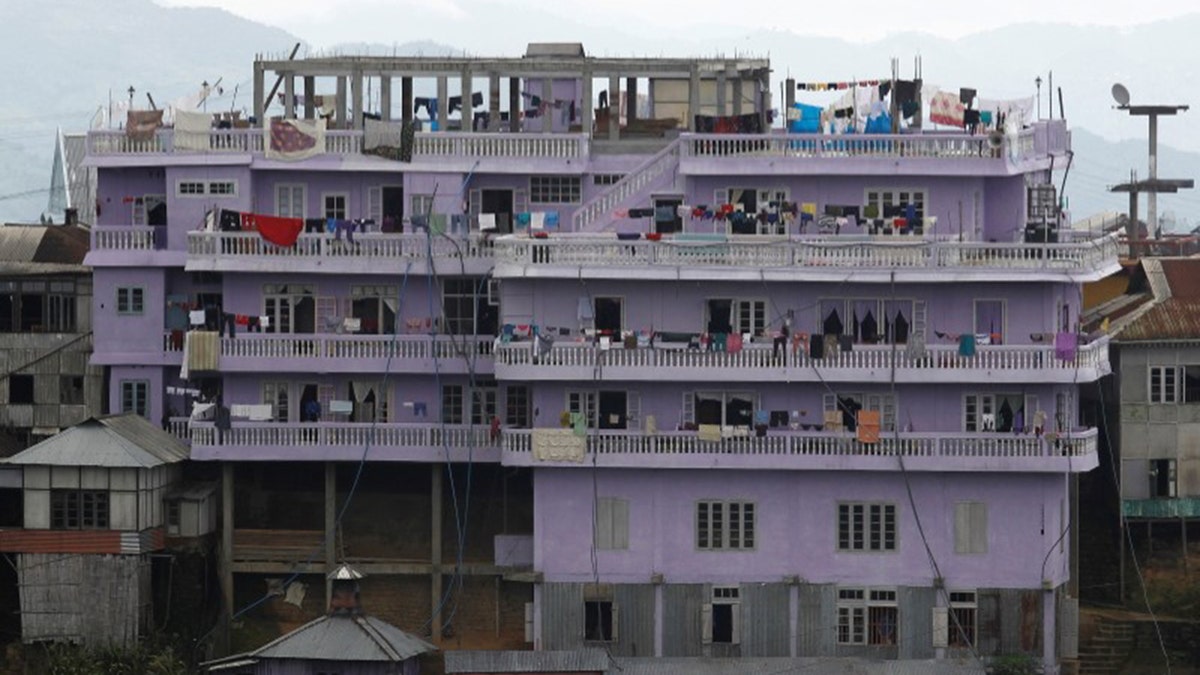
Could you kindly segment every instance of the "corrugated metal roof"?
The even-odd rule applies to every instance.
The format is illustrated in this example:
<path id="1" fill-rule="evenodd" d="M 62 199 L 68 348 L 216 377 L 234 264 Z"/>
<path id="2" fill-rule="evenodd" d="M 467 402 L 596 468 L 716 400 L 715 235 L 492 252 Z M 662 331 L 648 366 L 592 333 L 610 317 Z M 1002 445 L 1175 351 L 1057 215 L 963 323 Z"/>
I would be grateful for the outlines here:
<path id="1" fill-rule="evenodd" d="M 981 663 L 953 660 L 928 660 L 888 661 L 837 657 L 821 658 L 617 658 L 609 675 L 778 675 L 782 673 L 801 672 L 805 675 L 985 675 L 986 669 Z"/>
<path id="2" fill-rule="evenodd" d="M 465 673 L 527 673 L 550 672 L 605 672 L 609 665 L 607 654 L 601 650 L 578 650 L 574 651 L 448 651 L 444 654 L 446 674 Z"/>
<path id="3" fill-rule="evenodd" d="M 1172 297 L 1157 303 L 1122 327 L 1116 336 L 1118 342 L 1183 340 L 1193 340 L 1200 339 L 1200 298 L 1188 299 Z"/>
<path id="4" fill-rule="evenodd" d="M 88 268 L 82 264 L 90 246 L 88 230 L 75 226 L 6 225 L 0 228 L 0 272 L 11 274 L 31 274 L 44 273 L 85 272 Z"/>
<path id="5" fill-rule="evenodd" d="M 40 244 L 34 255 L 33 262 L 48 263 L 82 264 L 84 259 L 90 248 L 90 240 L 89 233 L 81 227 L 61 225 L 46 227 Z"/>
<path id="6" fill-rule="evenodd" d="M 1170 295 L 1175 298 L 1200 299 L 1200 258 L 1163 258 L 1158 260 L 1159 265 L 1170 289 Z"/>
<path id="7" fill-rule="evenodd" d="M 11 464 L 27 465 L 94 466 L 113 468 L 147 468 L 179 462 L 189 457 L 189 448 L 173 435 L 164 431 L 137 414 L 126 414 L 90 419 L 47 439 L 4 461 Z"/>
<path id="8" fill-rule="evenodd" d="M 333 615 L 319 618 L 244 656 L 261 659 L 300 659 L 309 660 L 398 662 L 437 649 L 433 645 L 377 618 L 366 616 Z"/>
<path id="9" fill-rule="evenodd" d="M 27 226 L 9 225 L 0 228 L 0 262 L 33 262 L 44 233 L 47 228 L 43 226 Z"/>

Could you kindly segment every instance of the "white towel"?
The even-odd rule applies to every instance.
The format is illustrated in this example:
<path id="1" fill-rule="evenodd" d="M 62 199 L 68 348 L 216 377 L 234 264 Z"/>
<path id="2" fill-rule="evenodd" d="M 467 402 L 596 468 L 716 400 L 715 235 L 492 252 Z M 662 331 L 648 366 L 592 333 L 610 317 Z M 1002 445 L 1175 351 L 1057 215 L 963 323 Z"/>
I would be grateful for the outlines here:
<path id="1" fill-rule="evenodd" d="M 480 231 L 492 231 L 496 229 L 496 216 L 492 213 L 482 213 L 478 215 L 479 221 L 479 225 Z"/>
<path id="2" fill-rule="evenodd" d="M 530 230 L 545 230 L 545 212 L 532 212 L 531 214 Z"/>

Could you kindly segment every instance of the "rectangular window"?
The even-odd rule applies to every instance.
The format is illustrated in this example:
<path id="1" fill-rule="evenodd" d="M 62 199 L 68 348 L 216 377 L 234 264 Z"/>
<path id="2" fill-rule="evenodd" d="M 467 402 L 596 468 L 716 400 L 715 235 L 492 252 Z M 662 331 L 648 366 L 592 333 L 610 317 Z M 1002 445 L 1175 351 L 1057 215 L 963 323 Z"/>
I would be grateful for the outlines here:
<path id="1" fill-rule="evenodd" d="M 1181 375 L 1182 401 L 1186 403 L 1200 403 L 1200 365 L 1188 365 L 1180 367 Z"/>
<path id="2" fill-rule="evenodd" d="M 616 640 L 616 634 L 615 603 L 610 600 L 585 600 L 585 640 L 592 642 L 612 642 Z"/>
<path id="3" fill-rule="evenodd" d="M 179 181 L 177 184 L 177 196 L 203 196 L 206 191 L 206 184 L 202 181 Z"/>
<path id="4" fill-rule="evenodd" d="M 762 300 L 739 300 L 734 303 L 735 317 L 735 326 L 738 333 L 747 334 L 754 336 L 761 336 L 767 327 L 766 303 Z"/>
<path id="5" fill-rule="evenodd" d="M 43 323 L 46 329 L 51 332 L 74 332 L 76 327 L 76 284 L 72 281 L 50 281 L 49 286 L 49 292 L 46 297 L 46 304 Z"/>
<path id="6" fill-rule="evenodd" d="M 597 420 L 597 415 L 596 392 L 592 391 L 568 391 L 566 394 L 566 409 L 568 413 L 585 415 L 588 428 L 595 428 Z"/>
<path id="7" fill-rule="evenodd" d="M 755 548 L 755 507 L 754 502 L 705 500 L 697 503 L 696 520 L 697 548 L 701 550 L 749 550 Z"/>
<path id="8" fill-rule="evenodd" d="M 236 196 L 237 192 L 237 185 L 236 181 L 229 180 L 227 181 L 210 181 L 207 186 L 209 195 L 224 196 Z"/>
<path id="9" fill-rule="evenodd" d="M 976 299 L 974 303 L 974 333 L 979 334 L 985 334 L 989 336 L 998 336 L 1002 337 L 1005 332 L 1005 302 L 1001 300 L 984 300 Z"/>
<path id="10" fill-rule="evenodd" d="M 51 529 L 107 529 L 109 521 L 108 493 L 104 491 L 76 490 L 51 490 Z"/>
<path id="11" fill-rule="evenodd" d="M 1030 428 L 1034 420 L 1034 414 L 1027 410 L 1026 397 L 1019 393 L 998 393 L 994 394 L 969 394 L 964 397 L 963 414 L 963 431 L 974 433 L 1010 433 Z"/>
<path id="12" fill-rule="evenodd" d="M 148 381 L 140 380 L 128 380 L 120 382 L 121 400 L 121 411 L 134 413 L 146 417 L 148 413 Z"/>
<path id="13" fill-rule="evenodd" d="M 1177 496 L 1177 478 L 1176 459 L 1151 459 L 1150 464 L 1149 476 L 1150 480 L 1150 497 L 1155 498 L 1172 498 Z"/>
<path id="14" fill-rule="evenodd" d="M 544 175 L 544 176 L 530 176 L 530 204 L 578 204 L 581 199 L 581 179 L 577 176 Z"/>
<path id="15" fill-rule="evenodd" d="M 510 385 L 505 388 L 505 425 L 510 428 L 519 429 L 527 429 L 531 427 L 531 411 L 529 386 L 524 385 Z"/>
<path id="16" fill-rule="evenodd" d="M 736 586 L 713 586 L 711 604 L 707 609 L 711 616 L 705 637 L 708 642 L 719 644 L 740 644 L 740 589 Z"/>
<path id="17" fill-rule="evenodd" d="M 878 188 L 868 188 L 865 193 L 865 207 L 864 216 L 870 218 L 882 218 L 905 217 L 907 213 L 907 207 L 911 205 L 917 218 L 924 218 L 925 212 L 926 194 L 924 190 L 912 189 Z"/>
<path id="18" fill-rule="evenodd" d="M 896 508 L 894 504 L 853 502 L 854 503 L 838 503 L 838 551 L 863 551 L 874 552 L 895 551 L 897 544 Z"/>
<path id="19" fill-rule="evenodd" d="M 837 605 L 838 618 L 837 629 L 837 644 L 881 646 L 892 646 L 898 644 L 898 610 L 895 590 L 839 589 Z"/>
<path id="20" fill-rule="evenodd" d="M 28 374 L 14 374 L 9 376 L 8 380 L 9 386 L 9 397 L 8 402 L 11 404 L 34 404 L 34 375 Z"/>
<path id="21" fill-rule="evenodd" d="M 976 642 L 977 601 L 975 592 L 950 592 L 949 597 L 950 601 L 951 619 L 949 629 L 948 643 L 950 647 L 972 648 Z"/>
<path id="22" fill-rule="evenodd" d="M 619 182 L 620 179 L 623 178 L 624 174 L 595 174 L 593 177 L 593 184 L 596 186 L 609 186 Z"/>
<path id="23" fill-rule="evenodd" d="M 330 193 L 323 195 L 322 199 L 323 209 L 323 218 L 346 219 L 347 215 L 347 195 L 343 193 Z"/>
<path id="24" fill-rule="evenodd" d="M 442 390 L 442 404 L 441 408 L 442 420 L 445 424 L 463 424 L 465 419 L 464 414 L 464 400 L 463 387 L 460 385 L 443 385 Z"/>
<path id="25" fill-rule="evenodd" d="M 304 185 L 288 184 L 277 184 L 275 192 L 276 215 L 282 217 L 305 218 L 306 189 Z"/>
<path id="26" fill-rule="evenodd" d="M 1179 403 L 1178 368 L 1174 366 L 1154 366 L 1149 368 L 1149 385 L 1150 403 Z"/>
<path id="27" fill-rule="evenodd" d="M 956 503 L 955 508 L 954 533 L 955 541 L 955 554 L 987 554 L 987 504 L 982 502 L 965 501 Z"/>
<path id="28" fill-rule="evenodd" d="M 629 524 L 629 505 L 628 500 L 603 496 L 596 501 L 595 526 L 595 545 L 598 550 L 625 550 L 629 548 L 628 528 Z"/>
<path id="29" fill-rule="evenodd" d="M 117 287 L 117 310 L 118 314 L 134 315 L 142 314 L 144 310 L 144 289 L 140 287 Z"/>
<path id="30" fill-rule="evenodd" d="M 442 285 L 442 304 L 446 332 L 456 335 L 491 335 L 496 332 L 498 315 L 494 307 L 488 304 L 486 295 L 487 287 L 481 279 L 472 277 L 444 279 Z"/>
<path id="31" fill-rule="evenodd" d="M 492 419 L 497 416 L 498 410 L 497 402 L 498 390 L 492 381 L 490 386 L 484 386 L 478 385 L 472 388 L 471 415 L 471 423 L 478 426 L 490 424 Z"/>
<path id="32" fill-rule="evenodd" d="M 85 404 L 84 376 L 61 375 L 60 377 L 59 396 L 61 405 L 81 405 Z"/>
<path id="33" fill-rule="evenodd" d="M 166 523 L 170 532 L 177 533 L 181 522 L 181 503 L 176 499 L 172 499 L 166 503 Z"/>

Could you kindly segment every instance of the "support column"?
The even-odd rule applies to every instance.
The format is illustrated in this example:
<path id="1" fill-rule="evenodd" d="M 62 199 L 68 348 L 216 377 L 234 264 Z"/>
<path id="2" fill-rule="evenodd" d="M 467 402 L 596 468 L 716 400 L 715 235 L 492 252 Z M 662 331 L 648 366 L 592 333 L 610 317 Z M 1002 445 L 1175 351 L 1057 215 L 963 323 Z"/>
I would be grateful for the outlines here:
<path id="1" fill-rule="evenodd" d="M 743 91 L 743 79 L 739 76 L 733 79 L 732 90 L 732 108 L 731 115 L 742 115 Z"/>
<path id="2" fill-rule="evenodd" d="M 1190 566 L 1188 556 L 1187 518 L 1181 516 L 1180 520 L 1183 563 L 1185 574 L 1185 578 L 1190 578 Z"/>
<path id="3" fill-rule="evenodd" d="M 1158 125 L 1158 114 L 1149 114 L 1149 157 L 1148 161 L 1149 179 L 1152 183 L 1157 177 L 1157 147 Z M 1147 219 L 1148 237 L 1158 238 L 1157 199 L 1157 189 L 1153 186 L 1147 195 Z M 1132 225 L 1136 227 L 1136 222 Z"/>
<path id="4" fill-rule="evenodd" d="M 327 575 L 334 570 L 337 564 L 337 547 L 336 498 L 336 465 L 332 462 L 325 462 L 324 499 L 324 522 L 325 560 L 325 571 Z M 325 606 L 328 611 L 332 593 L 332 580 L 326 579 L 325 588 Z"/>
<path id="5" fill-rule="evenodd" d="M 594 110 L 593 87 L 593 73 L 589 70 L 585 69 L 582 74 L 581 87 L 581 131 L 590 138 L 592 133 Z"/>
<path id="6" fill-rule="evenodd" d="M 638 81 L 637 77 L 626 77 L 626 112 L 627 124 L 632 123 L 637 117 Z"/>
<path id="7" fill-rule="evenodd" d="M 234 464 L 226 462 L 222 467 L 222 518 L 221 527 L 220 572 L 225 617 L 231 620 L 234 610 L 234 592 L 232 566 L 233 548 L 234 513 Z"/>
<path id="8" fill-rule="evenodd" d="M 493 72 L 489 73 L 488 88 L 488 120 L 487 131 L 494 133 L 499 131 L 500 127 L 500 106 L 501 97 L 500 84 L 500 77 L 498 73 Z"/>
<path id="9" fill-rule="evenodd" d="M 791 583 L 788 588 L 788 605 L 789 627 L 788 635 L 789 649 L 789 656 L 796 659 L 799 655 L 798 650 L 799 612 L 799 586 L 795 583 Z"/>
<path id="10" fill-rule="evenodd" d="M 442 618 L 438 609 L 443 591 L 442 586 L 442 510 L 443 476 L 444 466 L 436 463 L 431 466 L 431 607 L 432 611 L 431 632 L 432 641 L 436 644 L 440 643 L 442 635 Z"/>
<path id="11" fill-rule="evenodd" d="M 523 130 L 521 110 L 522 112 L 521 80 L 517 77 L 509 77 L 509 124 L 508 129 L 510 133 L 518 133 Z"/>
<path id="12" fill-rule="evenodd" d="M 764 75 L 758 82 L 756 97 L 756 103 L 757 111 L 761 121 L 761 127 L 765 133 L 769 133 L 770 129 L 770 104 L 771 96 L 769 76 Z"/>
<path id="13" fill-rule="evenodd" d="M 609 107 L 608 132 L 608 139 L 614 141 L 619 139 L 620 109 L 620 78 L 616 75 L 609 75 L 608 99 Z"/>
<path id="14" fill-rule="evenodd" d="M 436 80 L 437 102 L 437 113 L 436 118 L 438 131 L 446 131 L 448 127 L 447 121 L 449 108 L 448 91 L 448 77 L 444 75 L 439 75 Z"/>
<path id="15" fill-rule="evenodd" d="M 414 116 L 413 109 L 413 82 L 411 76 L 405 76 L 401 78 L 401 119 L 405 122 L 411 122 Z"/>
<path id="16" fill-rule="evenodd" d="M 351 80 L 351 117 L 348 128 L 353 129 L 361 129 L 364 109 L 363 102 L 363 76 L 362 71 L 357 69 L 352 73 Z"/>
<path id="17" fill-rule="evenodd" d="M 542 122 L 542 133 L 549 133 L 553 131 L 553 121 L 556 114 L 554 107 L 550 105 L 553 99 L 553 79 L 547 75 L 542 78 L 541 83 L 541 97 L 544 108 L 540 111 Z"/>
<path id="18" fill-rule="evenodd" d="M 334 119 L 336 129 L 346 127 L 347 82 L 346 76 L 337 76 L 336 93 L 337 98 Z"/>
<path id="19" fill-rule="evenodd" d="M 295 78 L 294 74 L 289 72 L 284 75 L 284 119 L 295 119 Z"/>
<path id="20" fill-rule="evenodd" d="M 664 653 L 664 614 L 665 610 L 664 587 L 663 583 L 657 583 L 653 585 L 654 591 L 654 649 L 653 656 L 660 659 Z"/>
<path id="21" fill-rule="evenodd" d="M 784 99 L 783 119 L 785 128 L 787 127 L 788 115 L 793 109 L 795 102 L 795 97 L 796 85 L 795 80 L 791 78 L 786 78 L 784 88 Z"/>
<path id="22" fill-rule="evenodd" d="M 716 80 L 716 104 L 718 116 L 725 116 L 728 114 L 727 109 L 727 96 L 728 78 L 726 72 L 722 71 L 717 73 Z"/>
<path id="23" fill-rule="evenodd" d="M 1043 666 L 1042 674 L 1047 675 L 1058 675 L 1057 644 L 1057 605 L 1058 593 L 1052 589 L 1048 589 L 1043 592 Z"/>
<path id="24" fill-rule="evenodd" d="M 382 121 L 391 121 L 392 117 L 392 77 L 386 73 L 380 76 L 380 110 Z"/>
<path id="25" fill-rule="evenodd" d="M 688 91 L 688 118 L 687 123 L 688 129 L 694 132 L 696 131 L 696 116 L 700 114 L 700 75 L 698 67 L 693 65 L 690 71 Z"/>
<path id="26" fill-rule="evenodd" d="M 474 131 L 473 81 L 473 76 L 471 70 L 464 70 L 461 76 L 460 92 L 461 100 L 461 122 L 460 127 L 461 131 Z"/>
<path id="27" fill-rule="evenodd" d="M 265 71 L 262 63 L 256 60 L 254 64 L 253 81 L 253 114 L 257 124 L 263 127 L 265 110 L 264 98 L 266 94 L 265 83 Z"/>
<path id="28" fill-rule="evenodd" d="M 312 120 L 316 118 L 315 95 L 316 97 L 315 76 L 303 76 L 303 83 L 304 109 L 304 119 Z"/>

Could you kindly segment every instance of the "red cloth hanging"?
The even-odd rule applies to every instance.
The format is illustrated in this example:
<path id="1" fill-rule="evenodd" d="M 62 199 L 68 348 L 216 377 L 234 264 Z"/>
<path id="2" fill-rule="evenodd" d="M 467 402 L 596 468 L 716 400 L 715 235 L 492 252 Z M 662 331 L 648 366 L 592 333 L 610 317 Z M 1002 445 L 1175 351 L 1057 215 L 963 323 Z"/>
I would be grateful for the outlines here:
<path id="1" fill-rule="evenodd" d="M 293 218 L 261 215 L 255 214 L 254 219 L 257 229 L 264 240 L 281 247 L 291 247 L 295 245 L 303 228 L 303 220 L 299 218 Z M 243 229 L 245 229 L 245 218 L 243 218 Z"/>

